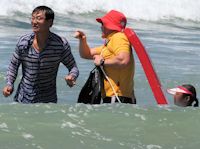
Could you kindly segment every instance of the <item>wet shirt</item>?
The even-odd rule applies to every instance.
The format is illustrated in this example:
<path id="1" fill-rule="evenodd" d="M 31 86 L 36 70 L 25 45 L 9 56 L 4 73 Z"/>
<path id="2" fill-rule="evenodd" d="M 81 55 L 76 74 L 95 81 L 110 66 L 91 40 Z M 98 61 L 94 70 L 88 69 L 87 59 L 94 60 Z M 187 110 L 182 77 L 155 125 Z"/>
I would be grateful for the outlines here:
<path id="1" fill-rule="evenodd" d="M 134 82 L 133 80 L 135 68 L 134 60 L 132 52 L 131 46 L 127 38 L 124 33 L 118 32 L 117 33 L 113 33 L 108 36 L 107 39 L 107 43 L 106 45 L 95 48 L 97 53 L 102 55 L 105 60 L 107 59 L 111 59 L 121 52 L 126 52 L 130 54 L 130 61 L 128 65 L 123 68 L 118 69 L 120 68 L 108 67 L 104 66 L 104 69 L 110 80 L 118 96 L 130 97 L 131 99 L 133 96 L 133 90 Z M 109 97 L 114 96 L 114 93 L 109 82 L 105 79 L 104 82 L 104 87 L 105 93 L 103 93 L 104 98 L 105 96 Z"/>
<path id="2" fill-rule="evenodd" d="M 45 48 L 40 52 L 38 53 L 32 46 L 34 35 L 34 33 L 22 36 L 17 44 L 16 49 L 11 59 L 11 62 L 8 69 L 7 76 L 7 84 L 13 87 L 18 73 L 19 66 L 22 65 L 22 77 L 15 95 L 14 100 L 18 102 L 27 103 L 35 103 L 40 102 L 44 103 L 51 102 L 57 103 L 56 83 L 56 79 L 58 70 L 60 63 L 63 63 L 68 69 L 70 74 L 77 78 L 79 73 L 76 63 L 72 54 L 71 49 L 66 39 L 62 38 L 55 34 L 50 32 Z"/>

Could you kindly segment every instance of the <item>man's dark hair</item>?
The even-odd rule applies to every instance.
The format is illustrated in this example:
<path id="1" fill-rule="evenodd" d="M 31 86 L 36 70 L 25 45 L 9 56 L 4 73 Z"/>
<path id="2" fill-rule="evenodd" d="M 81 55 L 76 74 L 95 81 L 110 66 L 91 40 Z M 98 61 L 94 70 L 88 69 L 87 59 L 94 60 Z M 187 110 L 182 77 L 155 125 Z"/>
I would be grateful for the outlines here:
<path id="1" fill-rule="evenodd" d="M 47 20 L 51 19 L 54 20 L 54 11 L 50 8 L 46 6 L 39 6 L 35 8 L 32 12 L 32 14 L 39 11 L 44 11 L 45 13 L 45 19 Z"/>
<path id="2" fill-rule="evenodd" d="M 196 103 L 192 106 L 197 107 L 199 106 L 199 102 L 197 98 L 196 90 L 194 86 L 190 84 L 183 84 L 182 86 L 189 90 L 189 91 L 193 94 L 188 96 L 190 96 L 192 100 L 191 105 L 193 101 L 194 102 Z"/>

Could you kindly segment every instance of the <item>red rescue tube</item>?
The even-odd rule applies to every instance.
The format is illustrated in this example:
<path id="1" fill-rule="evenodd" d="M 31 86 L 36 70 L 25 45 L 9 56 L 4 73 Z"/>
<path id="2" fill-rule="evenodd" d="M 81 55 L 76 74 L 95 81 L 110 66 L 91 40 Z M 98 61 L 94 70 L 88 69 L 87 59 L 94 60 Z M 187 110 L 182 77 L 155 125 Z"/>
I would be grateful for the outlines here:
<path id="1" fill-rule="evenodd" d="M 145 73 L 151 88 L 155 98 L 157 102 L 157 104 L 168 104 L 167 100 L 166 99 L 162 90 L 160 82 L 156 73 L 151 62 L 151 60 L 142 43 L 133 30 L 129 28 L 126 28 L 124 31 L 125 34 L 134 48 L 139 59 L 142 65 L 143 69 Z"/>

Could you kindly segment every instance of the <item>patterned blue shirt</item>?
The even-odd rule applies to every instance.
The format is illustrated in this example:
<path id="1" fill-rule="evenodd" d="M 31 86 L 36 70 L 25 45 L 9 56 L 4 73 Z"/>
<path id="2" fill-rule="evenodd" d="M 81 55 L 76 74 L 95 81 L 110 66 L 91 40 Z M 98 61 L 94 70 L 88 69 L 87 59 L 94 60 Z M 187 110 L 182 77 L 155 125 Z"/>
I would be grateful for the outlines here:
<path id="1" fill-rule="evenodd" d="M 66 39 L 62 38 L 55 34 L 50 32 L 45 48 L 41 52 L 37 52 L 32 46 L 33 41 L 34 37 L 34 33 L 29 34 L 25 35 L 20 38 L 15 51 L 11 59 L 11 62 L 8 69 L 7 76 L 7 84 L 14 88 L 14 83 L 16 79 L 18 72 L 19 66 L 22 65 L 22 78 L 20 82 L 14 98 L 15 101 L 25 103 L 46 103 L 51 102 L 56 103 L 57 101 L 56 84 L 56 80 L 59 64 L 62 63 L 68 68 L 70 74 L 77 78 L 79 73 L 76 63 L 72 54 L 71 49 Z"/>

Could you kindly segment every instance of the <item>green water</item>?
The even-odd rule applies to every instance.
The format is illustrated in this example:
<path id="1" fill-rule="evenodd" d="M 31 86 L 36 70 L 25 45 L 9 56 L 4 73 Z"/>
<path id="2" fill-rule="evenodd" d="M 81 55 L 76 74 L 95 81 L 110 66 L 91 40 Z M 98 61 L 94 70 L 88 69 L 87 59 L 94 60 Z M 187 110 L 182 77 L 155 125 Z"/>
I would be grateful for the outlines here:
<path id="1" fill-rule="evenodd" d="M 200 129 L 199 122 L 200 110 L 192 108 L 162 107 L 143 107 L 121 104 L 94 106 L 78 104 L 74 105 L 61 105 L 47 104 L 29 105 L 9 104 L 0 105 L 0 139 L 1 149 L 9 149 L 13 148 L 18 149 L 56 149 L 54 148 L 64 149 L 68 148 L 75 149 L 125 149 L 123 148 L 137 149 L 197 149 L 200 144 Z"/>
<path id="2" fill-rule="evenodd" d="M 199 2 L 194 0 L 187 1 L 175 0 L 172 2 L 164 1 L 128 0 L 124 1 L 122 5 L 119 1 L 113 0 L 108 1 L 104 0 L 99 1 L 95 0 L 89 2 L 79 0 L 75 1 L 63 0 L 56 1 L 52 0 L 35 2 L 22 0 L 12 1 L 1 0 L 0 5 L 4 6 L 0 11 L 0 89 L 2 90 L 6 83 L 6 73 L 10 60 L 11 54 L 15 51 L 15 46 L 20 36 L 31 32 L 30 18 L 32 9 L 37 5 L 44 4 L 52 7 L 56 13 L 54 24 L 52 31 L 67 38 L 72 48 L 72 52 L 76 60 L 80 71 L 80 75 L 74 88 L 67 87 L 63 77 L 69 72 L 61 65 L 58 73 L 57 82 L 58 104 L 44 104 L 26 105 L 12 104 L 15 91 L 11 96 L 6 98 L 0 93 L 0 149 L 198 149 L 200 145 L 200 112 L 199 108 L 178 108 L 173 105 L 173 98 L 165 92 L 167 88 L 171 88 L 182 84 L 189 83 L 195 85 L 199 97 L 200 86 L 199 79 L 200 49 Z M 100 25 L 95 21 L 96 17 L 102 16 L 105 12 L 115 6 L 127 14 L 128 18 L 128 26 L 134 29 L 143 43 L 151 59 L 162 85 L 165 94 L 169 102 L 169 107 L 158 107 L 156 103 L 148 83 L 141 65 L 134 50 L 133 51 L 136 69 L 134 78 L 135 84 L 135 92 L 137 99 L 137 106 L 123 104 L 105 105 L 95 106 L 76 104 L 78 95 L 87 78 L 90 71 L 93 67 L 93 62 L 80 58 L 78 50 L 78 40 L 71 35 L 79 28 L 86 33 L 88 41 L 91 47 L 99 46 L 105 42 L 101 38 L 101 32 Z M 19 69 L 19 74 L 15 83 L 15 90 L 21 77 L 21 69 Z"/>

